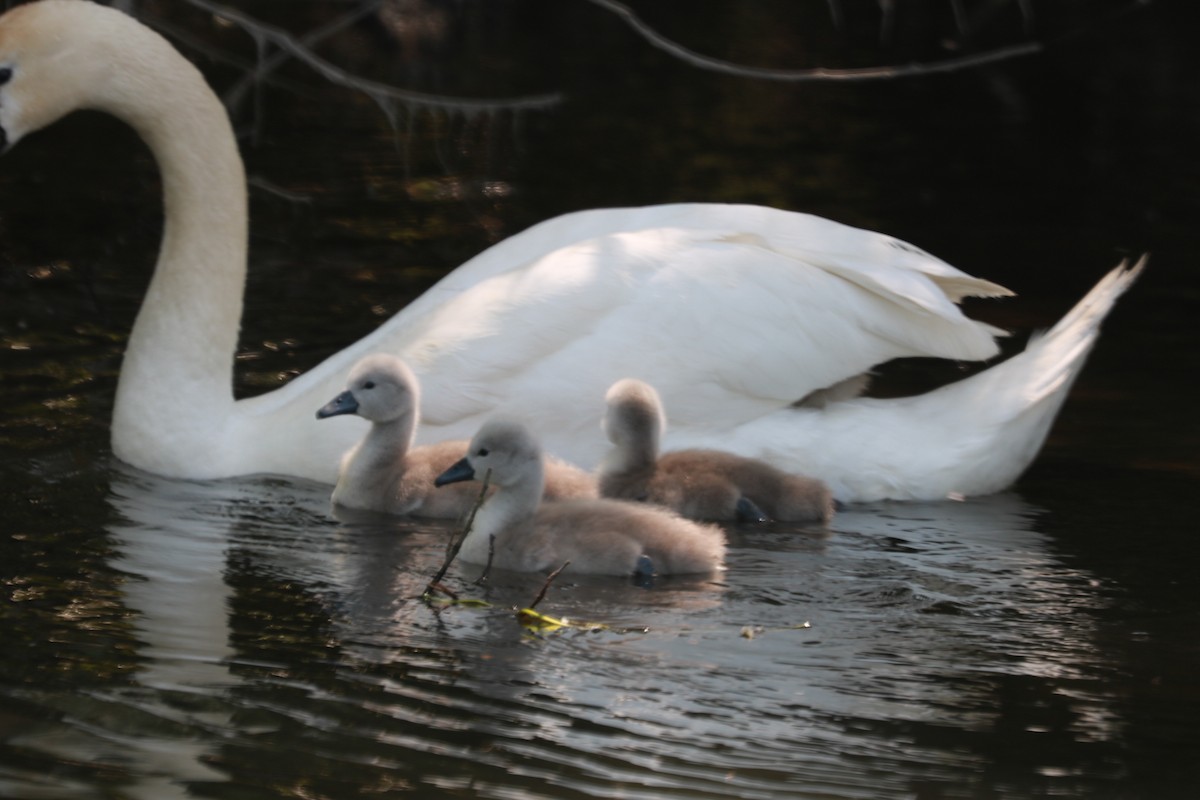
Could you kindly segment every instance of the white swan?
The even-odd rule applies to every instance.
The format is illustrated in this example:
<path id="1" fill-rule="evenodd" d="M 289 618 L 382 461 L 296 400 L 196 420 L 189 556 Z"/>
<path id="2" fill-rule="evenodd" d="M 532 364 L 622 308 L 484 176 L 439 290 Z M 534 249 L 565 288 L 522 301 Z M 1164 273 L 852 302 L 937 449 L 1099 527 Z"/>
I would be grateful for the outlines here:
<path id="1" fill-rule="evenodd" d="M 726 521 L 829 521 L 835 508 L 830 488 L 822 481 L 777 469 L 769 464 L 720 450 L 704 449 L 678 450 L 660 454 L 660 442 L 666 427 L 666 416 L 657 392 L 646 382 L 626 378 L 614 384 L 606 395 L 604 428 L 613 447 L 604 457 L 596 473 L 602 497 L 648 502 L 667 507 L 690 519 Z"/>
<path id="2" fill-rule="evenodd" d="M 318 419 L 354 414 L 373 423 L 365 436 L 343 456 L 337 481 L 331 499 L 335 506 L 420 517 L 463 519 L 477 502 L 479 489 L 463 485 L 437 490 L 433 481 L 466 454 L 468 441 L 456 439 L 413 448 L 412 441 L 418 427 L 420 388 L 416 378 L 402 360 L 388 354 L 378 353 L 363 357 L 349 373 L 347 389 L 316 412 Z M 576 467 L 546 456 L 546 499 L 598 497 L 595 477 Z"/>
<path id="3" fill-rule="evenodd" d="M 466 456 L 435 479 L 438 487 L 488 477 L 497 490 L 481 505 L 457 556 L 463 561 L 516 571 L 547 572 L 570 560 L 572 572 L 605 575 L 635 575 L 712 573 L 723 568 L 726 545 L 724 533 L 717 526 L 695 523 L 659 507 L 607 499 L 573 499 L 543 503 L 543 452 L 537 440 L 523 424 L 501 417 L 487 420 L 469 443 Z"/>
<path id="4" fill-rule="evenodd" d="M 1007 289 L 967 275 L 902 241 L 814 217 L 758 207 L 697 204 L 580 212 L 551 220 L 502 242 L 454 271 L 381 328 L 275 392 L 235 402 L 230 388 L 246 268 L 246 204 L 243 168 L 226 115 L 200 74 L 162 38 L 120 12 L 79 0 L 46 0 L 16 7 L 0 18 L 0 145 L 11 144 L 79 107 L 108 111 L 129 123 L 150 146 L 162 171 L 166 222 L 158 264 L 128 343 L 114 407 L 112 439 L 114 454 L 133 465 L 168 476 L 206 478 L 268 471 L 334 482 L 339 456 L 363 434 L 363 427 L 317 424 L 311 410 L 338 391 L 353 363 L 371 351 L 398 354 L 419 374 L 424 390 L 422 442 L 467 437 L 493 411 L 534 415 L 548 451 L 587 467 L 602 457 L 595 398 L 621 376 L 652 378 L 673 414 L 666 446 L 728 449 L 826 480 L 840 499 L 929 498 L 996 491 L 1010 484 L 1031 461 L 1094 340 L 1101 320 L 1140 269 L 1116 269 L 1052 330 L 1022 354 L 968 380 L 914 399 L 837 401 L 822 408 L 793 408 L 797 400 L 895 357 L 920 355 L 975 360 L 995 355 L 994 328 L 965 318 L 955 304 L 964 296 L 1003 296 Z"/>

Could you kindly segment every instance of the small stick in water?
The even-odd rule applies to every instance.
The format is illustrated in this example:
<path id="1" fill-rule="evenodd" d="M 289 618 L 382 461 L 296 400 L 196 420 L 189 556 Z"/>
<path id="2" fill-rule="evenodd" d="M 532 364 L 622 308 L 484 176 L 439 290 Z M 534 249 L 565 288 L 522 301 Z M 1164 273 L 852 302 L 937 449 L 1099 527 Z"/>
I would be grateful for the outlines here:
<path id="1" fill-rule="evenodd" d="M 536 608 L 537 604 L 544 598 L 551 583 L 571 562 L 568 560 L 548 575 L 539 592 L 528 608 L 532 609 Z"/>
<path id="2" fill-rule="evenodd" d="M 474 585 L 481 585 L 487 578 L 491 569 L 494 557 L 495 535 L 491 534 L 489 537 L 488 559 L 484 568 L 477 579 L 474 581 Z"/>
<path id="3" fill-rule="evenodd" d="M 464 541 L 471 531 L 477 512 L 484 502 L 489 485 L 490 477 L 490 469 L 483 476 L 481 489 L 477 500 L 469 513 L 465 522 L 461 536 L 453 539 L 447 550 L 447 554 L 441 567 L 425 589 L 422 596 L 427 596 L 436 591 L 441 581 L 444 577 L 451 564 L 458 554 Z"/>

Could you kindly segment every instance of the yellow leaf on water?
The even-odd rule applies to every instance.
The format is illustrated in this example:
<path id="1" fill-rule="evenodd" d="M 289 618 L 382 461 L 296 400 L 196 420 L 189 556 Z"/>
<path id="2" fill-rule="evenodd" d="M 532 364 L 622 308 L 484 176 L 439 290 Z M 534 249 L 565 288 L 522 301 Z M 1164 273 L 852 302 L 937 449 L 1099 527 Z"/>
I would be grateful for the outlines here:
<path id="1" fill-rule="evenodd" d="M 567 618 L 558 618 L 538 612 L 530 608 L 517 609 L 518 622 L 527 627 L 539 631 L 553 631 L 565 628 L 588 631 L 607 630 L 608 626 L 599 623 L 572 621 Z"/>

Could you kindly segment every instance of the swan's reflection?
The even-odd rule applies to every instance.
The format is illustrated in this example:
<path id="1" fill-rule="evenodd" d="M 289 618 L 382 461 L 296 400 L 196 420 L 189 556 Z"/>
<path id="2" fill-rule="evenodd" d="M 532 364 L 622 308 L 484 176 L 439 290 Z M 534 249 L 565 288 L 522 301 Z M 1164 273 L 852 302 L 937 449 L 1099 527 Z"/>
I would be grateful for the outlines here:
<path id="1" fill-rule="evenodd" d="M 148 737 L 128 737 L 125 742 L 141 765 L 130 793 L 145 800 L 189 796 L 181 782 L 225 780 L 225 774 L 207 765 L 213 747 L 212 736 L 233 726 L 233 711 L 218 704 L 202 703 L 208 711 L 179 714 L 180 701 L 188 697 L 215 698 L 240 681 L 228 668 L 234 651 L 230 644 L 230 588 L 225 579 L 230 524 L 220 509 L 229 498 L 229 487 L 223 484 L 171 481 L 119 466 L 112 479 L 110 501 L 117 518 L 110 528 L 121 554 L 113 565 L 130 576 L 124 587 L 126 605 L 138 615 L 136 627 L 143 659 L 137 683 L 153 692 L 150 703 L 161 715 L 183 719 L 194 735 L 165 741 Z"/>

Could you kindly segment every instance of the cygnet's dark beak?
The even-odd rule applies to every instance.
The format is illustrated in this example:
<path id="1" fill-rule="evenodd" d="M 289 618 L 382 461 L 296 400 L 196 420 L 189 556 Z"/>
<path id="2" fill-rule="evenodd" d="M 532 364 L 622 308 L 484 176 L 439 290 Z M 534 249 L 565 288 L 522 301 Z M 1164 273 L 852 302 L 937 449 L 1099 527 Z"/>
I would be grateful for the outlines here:
<path id="1" fill-rule="evenodd" d="M 472 480 L 475 478 L 475 472 L 468 459 L 464 457 L 442 473 L 435 479 L 434 484 L 437 488 L 447 484 Z"/>
<path id="2" fill-rule="evenodd" d="M 4 126 L 0 126 L 0 155 L 7 151 L 8 147 L 8 138 L 7 133 L 3 127 Z"/>
<path id="3" fill-rule="evenodd" d="M 327 404 L 316 412 L 316 417 L 319 419 L 327 418 L 333 416 L 348 414 L 353 414 L 358 411 L 359 405 L 352 392 L 348 390 L 340 394 Z"/>

